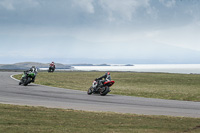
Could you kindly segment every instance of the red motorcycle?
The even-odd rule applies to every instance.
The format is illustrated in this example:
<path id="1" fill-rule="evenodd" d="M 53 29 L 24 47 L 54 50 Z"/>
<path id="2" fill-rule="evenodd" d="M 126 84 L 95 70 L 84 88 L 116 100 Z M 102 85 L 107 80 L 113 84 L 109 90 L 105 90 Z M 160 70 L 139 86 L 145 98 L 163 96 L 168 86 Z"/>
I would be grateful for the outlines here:
<path id="1" fill-rule="evenodd" d="M 110 80 L 112 81 L 107 81 L 103 83 L 98 84 L 99 81 L 98 80 L 94 80 L 92 86 L 88 89 L 87 94 L 90 95 L 93 93 L 94 94 L 101 94 L 99 95 L 104 96 L 111 91 L 110 88 L 115 82 L 116 81 Z M 94 88 L 96 88 L 95 90 L 94 92 Z"/>

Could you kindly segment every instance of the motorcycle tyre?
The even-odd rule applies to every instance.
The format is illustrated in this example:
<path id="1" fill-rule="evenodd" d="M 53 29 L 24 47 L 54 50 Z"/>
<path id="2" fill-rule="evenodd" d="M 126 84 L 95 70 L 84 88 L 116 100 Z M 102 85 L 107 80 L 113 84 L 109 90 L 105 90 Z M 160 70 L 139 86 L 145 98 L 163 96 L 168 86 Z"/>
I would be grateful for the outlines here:
<path id="1" fill-rule="evenodd" d="M 105 96 L 109 91 L 110 93 L 109 87 L 107 86 L 105 86 L 105 90 L 101 91 L 100 90 L 100 95 L 103 96 Z"/>
<path id="2" fill-rule="evenodd" d="M 55 70 L 55 68 L 51 68 L 51 66 L 48 71 L 48 72 L 52 72 L 52 74 Z"/>
<path id="3" fill-rule="evenodd" d="M 26 86 L 31 82 L 31 78 L 29 76 L 28 79 L 26 79 L 25 83 L 24 81 L 24 86 Z"/>
<path id="4" fill-rule="evenodd" d="M 25 86 L 26 86 L 29 84 L 27 83 L 22 84 Z"/>
<path id="5" fill-rule="evenodd" d="M 90 95 L 93 93 L 92 88 L 93 90 L 92 86 L 88 89 L 87 94 Z"/>
<path id="6" fill-rule="evenodd" d="M 27 80 L 29 79 L 23 79 L 22 85 L 23 84 L 25 86 L 27 86 Z"/>

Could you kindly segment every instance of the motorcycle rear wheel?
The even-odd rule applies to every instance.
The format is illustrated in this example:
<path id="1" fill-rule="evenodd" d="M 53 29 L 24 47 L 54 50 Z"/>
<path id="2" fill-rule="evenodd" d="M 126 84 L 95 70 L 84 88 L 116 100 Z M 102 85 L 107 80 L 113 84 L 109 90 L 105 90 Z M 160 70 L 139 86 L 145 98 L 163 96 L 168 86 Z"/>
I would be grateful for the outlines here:
<path id="1" fill-rule="evenodd" d="M 101 96 L 105 96 L 109 91 L 110 93 L 110 91 L 108 86 L 104 86 L 106 87 L 101 88 L 100 93 Z"/>

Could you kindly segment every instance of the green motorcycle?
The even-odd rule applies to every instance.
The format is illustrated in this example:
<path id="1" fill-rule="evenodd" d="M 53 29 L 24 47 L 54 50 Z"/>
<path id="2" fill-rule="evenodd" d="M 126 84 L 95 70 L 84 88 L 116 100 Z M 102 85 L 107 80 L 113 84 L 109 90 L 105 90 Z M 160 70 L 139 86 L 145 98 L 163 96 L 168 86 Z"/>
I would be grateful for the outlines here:
<path id="1" fill-rule="evenodd" d="M 24 71 L 24 72 L 21 79 L 19 83 L 19 85 L 23 85 L 22 84 L 25 86 L 26 86 L 32 82 L 34 82 L 36 74 L 36 73 L 29 71 Z"/>

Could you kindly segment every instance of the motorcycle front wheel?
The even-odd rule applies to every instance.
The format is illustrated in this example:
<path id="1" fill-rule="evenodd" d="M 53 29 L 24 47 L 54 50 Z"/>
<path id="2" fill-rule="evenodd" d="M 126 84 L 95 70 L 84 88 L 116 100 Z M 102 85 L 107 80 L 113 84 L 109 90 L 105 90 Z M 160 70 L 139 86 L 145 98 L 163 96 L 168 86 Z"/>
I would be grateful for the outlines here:
<path id="1" fill-rule="evenodd" d="M 91 95 L 93 91 L 92 92 L 93 88 L 92 86 L 88 89 L 87 94 L 90 95 Z"/>
<path id="2" fill-rule="evenodd" d="M 31 78 L 29 76 L 28 79 L 27 78 L 24 82 L 24 86 L 26 86 L 31 82 Z"/>

